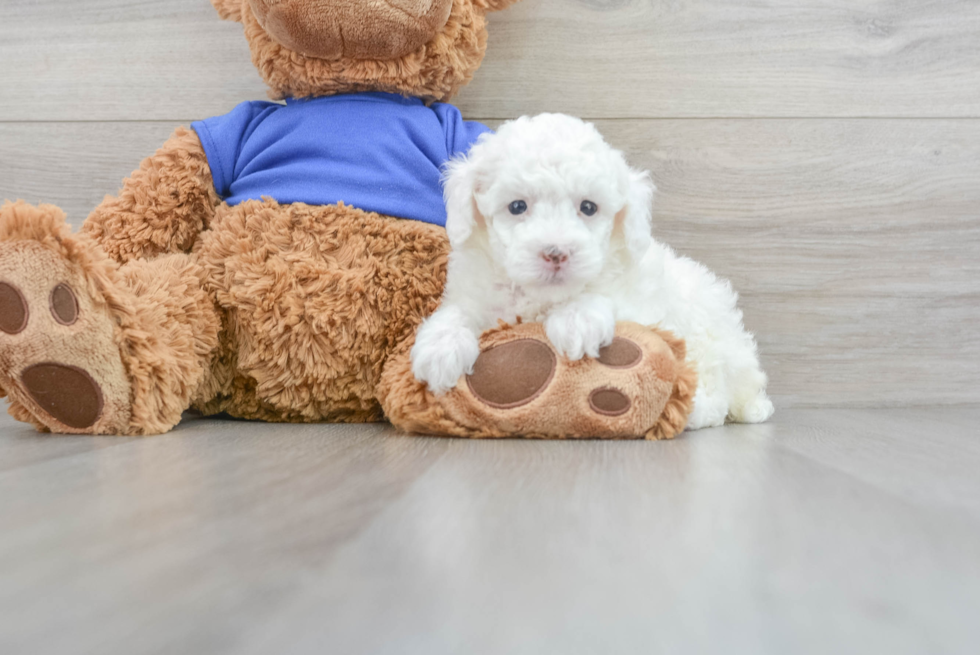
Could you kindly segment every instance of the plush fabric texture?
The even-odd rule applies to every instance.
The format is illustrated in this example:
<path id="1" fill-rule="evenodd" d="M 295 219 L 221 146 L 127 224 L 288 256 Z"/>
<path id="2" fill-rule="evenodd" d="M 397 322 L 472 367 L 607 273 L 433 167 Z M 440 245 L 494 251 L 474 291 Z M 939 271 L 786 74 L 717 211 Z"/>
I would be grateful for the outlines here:
<path id="1" fill-rule="evenodd" d="M 215 365 L 215 388 L 196 402 L 206 414 L 221 411 L 246 418 L 292 421 L 375 421 L 383 419 L 375 389 L 391 352 L 414 333 L 423 317 L 435 310 L 444 283 L 448 243 L 443 229 L 426 223 L 397 220 L 343 206 L 282 205 L 268 200 L 247 202 L 235 207 L 220 207 L 211 230 L 203 234 L 195 253 L 206 270 L 206 290 L 226 312 L 226 352 Z"/>
<path id="2" fill-rule="evenodd" d="M 196 133 L 191 129 L 179 127 L 156 154 L 145 159 L 131 176 L 123 181 L 123 186 L 117 196 L 108 196 L 89 216 L 82 226 L 83 233 L 98 242 L 105 253 L 120 262 L 154 257 L 162 253 L 189 252 L 201 232 L 208 228 L 220 199 L 214 187 L 207 156 Z"/>
<path id="3" fill-rule="evenodd" d="M 413 340 L 405 342 L 385 368 L 378 393 L 386 415 L 393 424 L 408 432 L 479 438 L 521 437 L 544 438 L 629 438 L 670 439 L 683 429 L 692 406 L 697 380 L 693 368 L 685 362 L 685 345 L 668 332 L 625 322 L 617 324 L 618 347 L 592 358 L 572 361 L 555 354 L 541 323 L 503 325 L 481 335 L 481 353 L 472 376 L 464 376 L 453 390 L 441 396 L 434 395 L 412 375 L 409 353 Z M 515 387 L 524 391 L 514 394 Z"/>
<path id="4" fill-rule="evenodd" d="M 466 153 L 476 138 L 490 130 L 480 123 L 463 121 L 457 108 L 440 102 L 427 107 L 420 99 L 385 93 L 360 93 L 299 100 L 288 99 L 285 105 L 268 102 L 244 102 L 229 114 L 193 123 L 207 156 L 215 189 L 228 205 L 270 197 L 283 204 L 300 202 L 313 205 L 347 204 L 369 212 L 445 225 L 446 216 L 441 183 L 441 169 L 451 157 Z"/>
<path id="5" fill-rule="evenodd" d="M 121 267 L 119 274 L 119 289 L 132 297 L 132 310 L 116 318 L 119 331 L 117 342 L 132 385 L 133 403 L 129 434 L 155 434 L 168 431 L 180 421 L 181 415 L 202 393 L 211 388 L 212 369 L 222 333 L 222 313 L 203 287 L 206 270 L 192 255 L 175 254 L 146 261 L 132 262 Z"/>
<path id="6" fill-rule="evenodd" d="M 401 57 L 424 46 L 446 24 L 452 5 L 452 0 L 390 0 L 366 3 L 361 0 L 250 0 L 250 5 L 259 23 L 279 43 L 307 57 L 334 60 L 342 58 L 386 60 Z"/>
<path id="7" fill-rule="evenodd" d="M 454 0 L 448 20 L 436 36 L 421 47 L 400 57 L 389 59 L 360 59 L 345 57 L 335 60 L 306 57 L 275 40 L 262 26 L 247 1 L 240 7 L 240 18 L 251 48 L 253 62 L 270 88 L 269 96 L 275 100 L 367 91 L 380 91 L 410 95 L 428 101 L 447 101 L 470 80 L 482 61 L 487 43 L 486 14 L 491 8 L 480 0 Z"/>

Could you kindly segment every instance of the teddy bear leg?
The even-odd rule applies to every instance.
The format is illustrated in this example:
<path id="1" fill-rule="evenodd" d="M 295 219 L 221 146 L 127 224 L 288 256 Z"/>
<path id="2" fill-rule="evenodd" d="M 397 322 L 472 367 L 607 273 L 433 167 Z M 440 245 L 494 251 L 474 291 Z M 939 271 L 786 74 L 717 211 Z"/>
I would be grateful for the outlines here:
<path id="1" fill-rule="evenodd" d="M 0 388 L 10 401 L 10 414 L 45 431 L 88 434 L 148 434 L 165 432 L 174 426 L 208 373 L 210 357 L 217 346 L 220 323 L 214 305 L 203 290 L 201 269 L 189 255 L 173 255 L 146 262 L 140 261 L 121 267 L 107 257 L 92 240 L 72 235 L 61 211 L 52 205 L 32 206 L 18 202 L 0 207 Z"/>

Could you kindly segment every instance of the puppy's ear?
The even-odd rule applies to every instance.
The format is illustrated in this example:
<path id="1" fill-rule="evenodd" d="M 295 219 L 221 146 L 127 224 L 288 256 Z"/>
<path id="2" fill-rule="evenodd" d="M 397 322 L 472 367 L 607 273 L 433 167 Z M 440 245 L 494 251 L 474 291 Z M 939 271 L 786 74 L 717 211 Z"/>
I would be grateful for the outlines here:
<path id="1" fill-rule="evenodd" d="M 484 220 L 476 205 L 477 165 L 471 153 L 469 157 L 452 160 L 446 166 L 444 174 L 444 192 L 447 214 L 446 230 L 451 246 L 455 248 L 459 247 L 470 238 L 476 228 L 484 224 Z"/>
<path id="2" fill-rule="evenodd" d="M 656 188 L 648 173 L 630 169 L 626 204 L 616 216 L 616 222 L 625 246 L 634 260 L 639 261 L 648 250 L 652 242 L 651 230 L 652 226 L 652 203 Z"/>
<path id="3" fill-rule="evenodd" d="M 211 0 L 212 4 L 219 14 L 222 19 L 240 22 L 242 21 L 243 3 L 248 0 Z"/>

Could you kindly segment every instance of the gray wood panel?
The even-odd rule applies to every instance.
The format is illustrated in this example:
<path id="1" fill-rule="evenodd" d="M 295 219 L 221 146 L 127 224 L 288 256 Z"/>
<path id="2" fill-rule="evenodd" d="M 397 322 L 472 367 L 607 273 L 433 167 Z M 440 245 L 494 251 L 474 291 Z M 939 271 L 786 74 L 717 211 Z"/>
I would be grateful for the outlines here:
<path id="1" fill-rule="evenodd" d="M 757 333 L 774 395 L 784 405 L 944 404 L 975 401 L 980 395 L 980 256 L 980 122 L 953 120 L 600 120 L 599 126 L 613 144 L 624 149 L 636 166 L 651 169 L 660 190 L 655 213 L 655 234 L 731 279 L 741 294 L 748 327 Z M 117 188 L 121 178 L 164 141 L 176 123 L 0 124 L 0 196 L 52 202 L 65 207 L 76 226 L 101 197 Z"/>
<path id="2" fill-rule="evenodd" d="M 278 425 L 189 419 L 170 435 L 122 441 L 110 448 L 12 467 L 0 473 L 0 647 L 3 653 L 448 653 L 975 653 L 980 633 L 974 610 L 980 603 L 980 480 L 976 428 L 980 407 L 884 410 L 785 410 L 762 426 L 734 426 L 686 434 L 672 442 L 608 442 L 472 441 L 403 437 L 387 426 Z M 0 453 L 50 439 L 4 417 L 0 419 Z"/>
<path id="3" fill-rule="evenodd" d="M 489 52 L 484 65 L 458 102 L 469 116 L 502 118 L 543 111 L 562 111 L 590 117 L 881 116 L 980 116 L 980 10 L 974 1 L 836 0 L 689 0 L 665 2 L 650 0 L 526 0 L 493 18 Z M 0 120 L 185 120 L 223 113 L 239 101 L 264 97 L 264 86 L 251 64 L 239 26 L 218 21 L 207 0 L 144 2 L 137 0 L 5 0 L 0 6 L 4 37 L 0 44 Z"/>
<path id="4" fill-rule="evenodd" d="M 0 201 L 21 199 L 34 203 L 46 202 L 58 205 L 67 213 L 69 221 L 77 228 L 107 194 L 116 194 L 123 180 L 139 167 L 140 162 L 160 148 L 180 122 L 36 123 L 0 123 Z"/>

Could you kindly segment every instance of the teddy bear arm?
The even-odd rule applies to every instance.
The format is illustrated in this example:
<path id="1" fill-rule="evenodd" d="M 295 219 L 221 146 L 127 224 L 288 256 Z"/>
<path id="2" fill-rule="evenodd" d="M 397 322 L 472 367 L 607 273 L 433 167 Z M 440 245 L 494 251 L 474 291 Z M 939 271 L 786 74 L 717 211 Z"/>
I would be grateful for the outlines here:
<path id="1" fill-rule="evenodd" d="M 138 169 L 126 180 L 117 196 L 109 196 L 88 216 L 82 231 L 95 240 L 110 257 L 122 263 L 135 259 L 148 259 L 164 253 L 189 252 L 201 231 L 207 228 L 221 199 L 215 189 L 206 154 L 196 133 L 190 129 L 180 126 L 157 152 L 143 161 Z"/>

